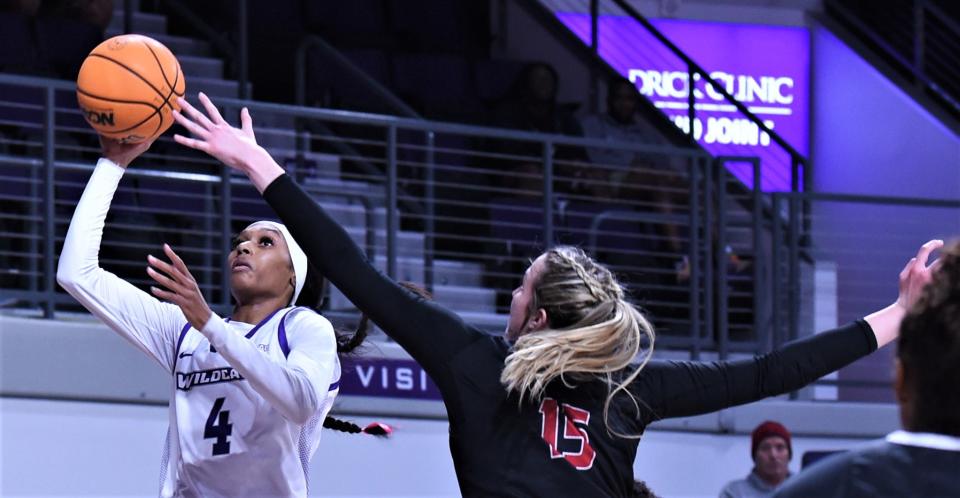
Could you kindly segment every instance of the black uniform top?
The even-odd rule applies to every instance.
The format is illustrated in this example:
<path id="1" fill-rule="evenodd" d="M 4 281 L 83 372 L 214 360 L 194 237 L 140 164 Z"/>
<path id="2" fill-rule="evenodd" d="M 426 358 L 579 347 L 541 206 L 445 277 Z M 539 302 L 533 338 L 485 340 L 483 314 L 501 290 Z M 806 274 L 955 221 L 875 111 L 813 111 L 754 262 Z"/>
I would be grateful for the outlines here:
<path id="1" fill-rule="evenodd" d="M 600 381 L 584 382 L 571 389 L 558 381 L 548 387 L 544 400 L 519 404 L 515 393 L 508 396 L 499 379 L 511 345 L 465 323 L 459 316 L 402 288 L 371 265 L 346 232 L 285 174 L 274 181 L 263 194 L 300 244 L 313 264 L 337 287 L 414 358 L 439 386 L 449 416 L 451 451 L 461 491 L 466 496 L 499 496 L 572 497 L 629 496 L 633 481 L 633 468 L 638 440 L 611 436 L 604 425 L 603 407 L 608 388 Z M 794 390 L 875 350 L 876 340 L 867 322 L 859 321 L 843 328 L 796 341 L 764 356 L 740 361 L 712 362 L 652 361 L 629 388 L 641 401 L 639 412 L 627 396 L 618 396 L 610 406 L 610 425 L 620 433 L 640 434 L 650 422 L 663 418 L 701 414 Z"/>
<path id="2" fill-rule="evenodd" d="M 960 451 L 898 444 L 885 441 L 877 441 L 861 449 L 830 456 L 818 462 L 785 482 L 773 496 L 780 498 L 880 498 L 884 497 L 955 498 L 960 495 Z"/>

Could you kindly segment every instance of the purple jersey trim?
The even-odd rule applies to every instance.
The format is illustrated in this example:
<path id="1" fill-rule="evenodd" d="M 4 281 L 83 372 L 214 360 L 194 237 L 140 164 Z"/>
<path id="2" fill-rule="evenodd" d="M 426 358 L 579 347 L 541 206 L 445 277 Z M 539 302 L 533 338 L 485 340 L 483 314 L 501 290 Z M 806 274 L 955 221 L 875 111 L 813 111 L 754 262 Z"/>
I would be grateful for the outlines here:
<path id="1" fill-rule="evenodd" d="M 340 386 L 340 381 L 338 380 L 336 381 L 330 385 L 328 391 L 332 391 L 339 388 Z"/>
<path id="2" fill-rule="evenodd" d="M 174 371 L 176 368 L 176 364 L 178 360 L 178 355 L 180 351 L 181 346 L 184 339 L 191 326 L 189 322 L 187 322 L 182 329 L 180 333 L 176 344 L 176 348 L 174 352 Z"/>
<path id="3" fill-rule="evenodd" d="M 250 338 L 266 323 L 282 308 L 278 308 L 278 309 L 274 311 L 269 315 L 262 320 L 252 329 L 245 335 L 245 338 Z M 227 320 L 229 321 L 229 317 Z"/>
<path id="4" fill-rule="evenodd" d="M 287 317 L 292 312 L 298 309 L 298 307 L 295 307 L 287 312 L 283 317 L 281 321 L 280 325 L 278 329 L 278 341 L 285 358 L 289 356 L 290 350 L 287 339 L 285 328 L 285 321 Z"/>

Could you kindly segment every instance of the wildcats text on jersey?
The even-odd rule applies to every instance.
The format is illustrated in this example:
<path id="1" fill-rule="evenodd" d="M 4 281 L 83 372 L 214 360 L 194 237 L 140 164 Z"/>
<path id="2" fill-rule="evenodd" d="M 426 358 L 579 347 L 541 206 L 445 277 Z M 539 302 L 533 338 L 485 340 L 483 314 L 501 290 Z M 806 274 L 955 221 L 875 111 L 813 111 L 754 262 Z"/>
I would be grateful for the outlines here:
<path id="1" fill-rule="evenodd" d="M 232 366 L 185 373 L 177 372 L 177 390 L 188 391 L 195 386 L 242 380 L 244 379 Z"/>

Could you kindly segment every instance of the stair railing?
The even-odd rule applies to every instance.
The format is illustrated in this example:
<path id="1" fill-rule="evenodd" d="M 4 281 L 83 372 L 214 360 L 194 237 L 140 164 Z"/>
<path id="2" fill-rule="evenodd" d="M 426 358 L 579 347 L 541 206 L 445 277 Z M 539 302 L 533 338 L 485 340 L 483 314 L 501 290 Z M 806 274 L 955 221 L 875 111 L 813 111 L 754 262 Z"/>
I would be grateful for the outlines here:
<path id="1" fill-rule="evenodd" d="M 755 124 L 790 156 L 791 164 L 791 191 L 796 192 L 801 189 L 801 165 L 805 171 L 808 165 L 808 160 L 763 121 L 729 93 L 724 85 L 716 81 L 711 75 L 672 42 L 632 6 L 624 0 L 612 0 L 616 5 L 637 22 L 675 56 L 686 65 L 688 80 L 688 126 L 686 132 L 693 139 L 695 131 L 694 125 L 696 113 L 695 100 L 695 86 L 693 82 L 698 78 L 703 81 L 724 98 L 727 104 L 733 105 L 743 116 Z M 593 35 L 591 39 L 591 50 L 597 52 L 599 40 L 599 0 L 590 0 L 590 12 Z"/>

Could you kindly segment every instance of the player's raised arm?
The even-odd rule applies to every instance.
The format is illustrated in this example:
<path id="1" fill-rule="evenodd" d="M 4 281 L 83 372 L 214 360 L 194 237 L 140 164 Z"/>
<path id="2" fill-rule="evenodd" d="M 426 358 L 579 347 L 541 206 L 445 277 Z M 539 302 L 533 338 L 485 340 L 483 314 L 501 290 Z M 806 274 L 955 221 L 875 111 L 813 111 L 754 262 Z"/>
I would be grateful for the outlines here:
<path id="1" fill-rule="evenodd" d="M 120 180 L 130 162 L 148 149 L 153 141 L 136 144 L 121 144 L 113 140 L 101 138 L 103 154 L 88 182 L 74 213 L 64 243 L 57 270 L 57 282 L 80 303 L 112 329 L 158 362 L 169 371 L 173 366 L 176 335 L 185 322 L 184 316 L 177 307 L 162 302 L 100 267 L 98 258 L 106 215 Z"/>
<path id="2" fill-rule="evenodd" d="M 176 113 L 174 118 L 195 137 L 174 136 L 178 143 L 208 153 L 228 166 L 243 171 L 260 191 L 303 247 L 311 262 L 359 308 L 421 363 L 441 386 L 444 382 L 443 366 L 448 359 L 467 344 L 482 337 L 481 333 L 469 329 L 456 314 L 425 300 L 400 286 L 372 266 L 344 229 L 323 210 L 313 199 L 290 179 L 265 150 L 257 144 L 249 112 L 242 109 L 240 128 L 230 126 L 207 97 L 201 93 L 200 100 L 206 111 L 205 115 L 181 99 L 182 114 Z"/>
<path id="3" fill-rule="evenodd" d="M 660 405 L 653 408 L 655 418 L 663 418 L 701 414 L 786 393 L 803 387 L 821 377 L 841 368 L 887 344 L 898 336 L 900 324 L 907 310 L 917 301 L 922 289 L 931 279 L 937 264 L 927 265 L 930 254 L 944 244 L 942 240 L 931 240 L 924 244 L 899 275 L 899 291 L 897 299 L 893 304 L 849 325 L 791 342 L 765 355 L 743 360 L 708 362 L 653 362 L 648 365 L 646 373 L 634 388 L 653 390 Z"/>

